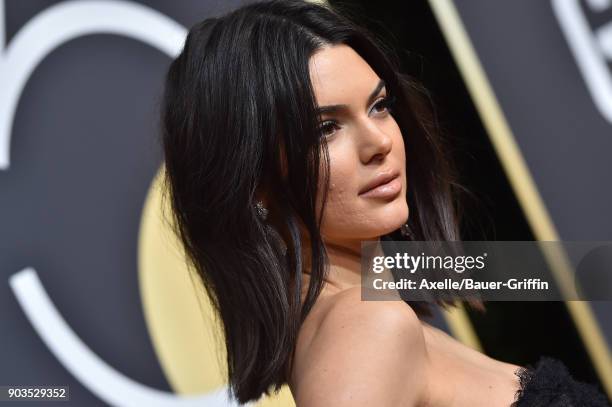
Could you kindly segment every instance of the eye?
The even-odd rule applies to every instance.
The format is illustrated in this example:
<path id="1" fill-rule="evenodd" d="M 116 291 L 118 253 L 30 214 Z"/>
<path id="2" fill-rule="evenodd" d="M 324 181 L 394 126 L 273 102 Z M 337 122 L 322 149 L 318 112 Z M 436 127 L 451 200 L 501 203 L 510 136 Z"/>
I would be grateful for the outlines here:
<path id="1" fill-rule="evenodd" d="M 372 110 L 375 113 L 386 113 L 391 112 L 393 106 L 396 100 L 394 96 L 385 96 L 381 98 L 373 105 Z"/>
<path id="2" fill-rule="evenodd" d="M 334 121 L 330 120 L 322 122 L 319 126 L 319 130 L 322 136 L 325 137 L 329 137 L 335 133 L 335 131 L 339 129 L 339 128 L 338 124 Z"/>

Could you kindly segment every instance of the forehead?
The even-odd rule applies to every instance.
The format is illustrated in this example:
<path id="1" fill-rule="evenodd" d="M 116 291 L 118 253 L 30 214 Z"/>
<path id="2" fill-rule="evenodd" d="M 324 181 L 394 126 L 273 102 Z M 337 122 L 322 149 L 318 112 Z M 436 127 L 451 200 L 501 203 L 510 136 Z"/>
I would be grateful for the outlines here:
<path id="1" fill-rule="evenodd" d="M 366 98 L 379 81 L 379 77 L 362 57 L 347 45 L 341 44 L 340 45 L 326 46 L 314 53 L 310 59 L 309 67 L 311 80 L 318 106 L 343 103 L 349 104 L 357 98 Z"/>

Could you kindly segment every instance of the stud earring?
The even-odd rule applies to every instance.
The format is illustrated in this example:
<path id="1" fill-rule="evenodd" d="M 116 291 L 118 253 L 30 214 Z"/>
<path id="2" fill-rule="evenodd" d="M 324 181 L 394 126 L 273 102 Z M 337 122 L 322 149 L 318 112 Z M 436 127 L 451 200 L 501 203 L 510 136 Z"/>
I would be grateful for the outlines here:
<path id="1" fill-rule="evenodd" d="M 258 216 L 263 220 L 264 220 L 267 218 L 268 214 L 268 209 L 264 206 L 262 201 L 257 201 L 255 206 L 257 211 Z"/>
<path id="2" fill-rule="evenodd" d="M 411 237 L 411 233 L 407 222 L 400 227 L 400 234 L 405 238 L 409 238 Z"/>

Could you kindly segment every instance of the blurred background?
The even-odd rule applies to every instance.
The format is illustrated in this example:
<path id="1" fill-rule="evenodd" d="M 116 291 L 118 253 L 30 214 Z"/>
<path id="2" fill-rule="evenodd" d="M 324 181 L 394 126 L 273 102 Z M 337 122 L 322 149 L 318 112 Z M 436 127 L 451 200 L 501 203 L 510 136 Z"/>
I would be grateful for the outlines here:
<path id="1" fill-rule="evenodd" d="M 230 0 L 97 0 L 0 0 L 0 319 L 0 385 L 69 385 L 70 402 L 48 402 L 44 405 L 115 406 L 170 405 L 230 406 L 224 392 L 223 369 L 224 352 L 210 305 L 187 270 L 178 247 L 160 217 L 158 178 L 162 160 L 157 138 L 158 112 L 165 69 L 180 50 L 188 28 L 202 19 L 224 13 L 246 2 Z M 612 241 L 612 39 L 612 0 L 487 1 L 420 0 L 402 1 L 329 0 L 330 4 L 373 31 L 401 61 L 403 71 L 420 79 L 429 90 L 441 128 L 452 142 L 463 183 L 475 198 L 465 202 L 464 240 L 521 240 Z M 576 379 L 593 383 L 612 398 L 612 301 L 568 302 L 489 302 L 485 313 L 462 309 L 438 313 L 430 322 L 492 357 L 522 365 L 533 363 L 543 354 L 561 359 Z M 258 405 L 293 406 L 290 394 L 286 388 L 279 395 L 261 401 Z M 560 272 L 551 267 L 553 278 L 561 279 Z"/>

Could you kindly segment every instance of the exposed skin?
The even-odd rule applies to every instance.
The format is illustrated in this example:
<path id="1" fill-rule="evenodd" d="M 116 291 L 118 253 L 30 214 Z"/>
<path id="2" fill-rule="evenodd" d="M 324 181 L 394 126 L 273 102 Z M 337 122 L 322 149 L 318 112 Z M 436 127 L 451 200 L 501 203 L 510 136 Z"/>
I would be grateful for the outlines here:
<path id="1" fill-rule="evenodd" d="M 379 77 L 353 49 L 345 45 L 333 45 L 318 50 L 310 59 L 310 73 L 318 106 L 346 104 L 347 108 L 322 115 L 322 123 L 332 119 L 336 124 L 326 126 L 330 163 L 330 187 L 321 229 L 330 262 L 329 273 L 321 294 L 301 328 L 296 346 L 295 361 L 289 385 L 298 407 L 344 406 L 493 407 L 510 406 L 518 389 L 518 378 L 513 374 L 519 366 L 495 360 L 462 344 L 442 331 L 420 320 L 412 309 L 403 301 L 361 301 L 360 252 L 361 240 L 374 240 L 406 223 L 409 213 L 405 198 L 406 188 L 405 156 L 402 134 L 396 122 L 383 105 L 376 105 L 386 94 L 384 87 L 368 103 L 368 97 L 380 81 Z M 379 198 L 365 197 L 358 192 L 378 173 L 389 169 L 399 171 L 402 188 L 396 197 Z M 307 268 L 303 286 L 307 287 L 309 278 Z"/>

